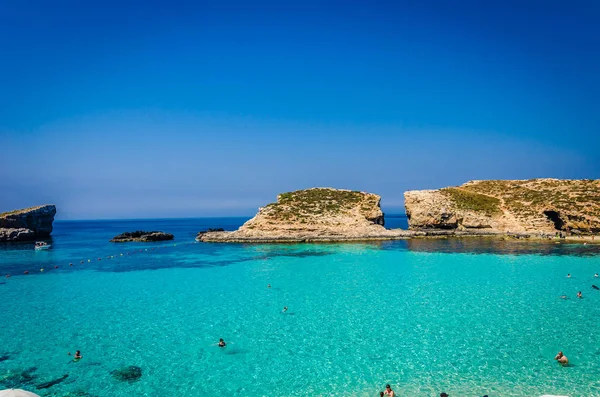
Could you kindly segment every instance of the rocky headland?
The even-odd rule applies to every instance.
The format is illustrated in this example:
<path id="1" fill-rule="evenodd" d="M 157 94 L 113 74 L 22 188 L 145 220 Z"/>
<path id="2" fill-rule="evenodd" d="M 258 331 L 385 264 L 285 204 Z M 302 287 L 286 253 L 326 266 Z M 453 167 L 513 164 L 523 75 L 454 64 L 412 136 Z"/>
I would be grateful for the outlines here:
<path id="1" fill-rule="evenodd" d="M 500 180 L 470 181 L 460 186 L 431 190 L 409 191 L 404 194 L 406 212 L 411 230 L 439 229 L 478 233 L 482 231 L 494 233 L 520 233 L 551 234 L 560 233 L 582 235 L 600 233 L 600 180 L 579 180 L 534 179 L 530 180 Z"/>
<path id="2" fill-rule="evenodd" d="M 126 232 L 116 236 L 109 241 L 117 243 L 121 242 L 151 242 L 173 240 L 175 235 L 169 233 L 165 233 L 160 231 L 135 231 L 133 232 Z"/>
<path id="3" fill-rule="evenodd" d="M 53 223 L 57 208 L 53 205 L 43 205 L 34 207 L 2 213 L 0 213 L 0 242 L 29 241 L 49 237 L 53 229 Z"/>

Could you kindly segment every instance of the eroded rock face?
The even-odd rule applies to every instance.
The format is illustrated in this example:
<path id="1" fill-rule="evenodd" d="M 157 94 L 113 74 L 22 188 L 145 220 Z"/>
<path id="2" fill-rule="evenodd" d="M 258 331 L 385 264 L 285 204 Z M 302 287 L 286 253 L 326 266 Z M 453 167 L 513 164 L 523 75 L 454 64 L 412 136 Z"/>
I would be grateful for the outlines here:
<path id="1" fill-rule="evenodd" d="M 552 233 L 558 231 L 581 233 L 600 233 L 600 180 L 578 180 L 534 179 L 532 180 L 506 180 L 472 181 L 459 186 L 434 190 L 408 191 L 404 194 L 406 211 L 409 221 L 409 228 L 413 230 L 429 229 L 484 230 L 499 232 L 537 232 Z"/>
<path id="2" fill-rule="evenodd" d="M 174 238 L 174 234 L 166 233 L 159 231 L 135 231 L 133 232 L 126 232 L 114 237 L 110 242 L 150 242 L 171 240 Z"/>
<path id="3" fill-rule="evenodd" d="M 0 214 L 0 241 L 26 241 L 49 237 L 53 229 L 53 223 L 57 208 L 53 205 L 45 205 L 43 206 L 33 207 L 25 209 L 8 212 Z"/>
<path id="4" fill-rule="evenodd" d="M 385 238 L 399 236 L 404 232 L 400 230 L 391 231 L 384 228 L 384 216 L 380 207 L 380 197 L 374 194 L 355 191 L 327 188 L 313 188 L 280 194 L 276 202 L 260 208 L 256 216 L 248 221 L 235 232 L 207 232 L 197 236 L 203 241 L 269 242 L 304 241 L 338 241 Z"/>

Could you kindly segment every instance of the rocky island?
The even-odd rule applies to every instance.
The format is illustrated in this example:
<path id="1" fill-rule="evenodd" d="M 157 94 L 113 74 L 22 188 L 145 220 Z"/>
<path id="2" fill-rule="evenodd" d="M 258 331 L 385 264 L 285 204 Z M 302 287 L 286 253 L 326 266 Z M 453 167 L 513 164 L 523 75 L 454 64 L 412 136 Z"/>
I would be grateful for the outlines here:
<path id="1" fill-rule="evenodd" d="M 53 223 L 57 208 L 53 205 L 43 205 L 2 213 L 0 213 L 0 242 L 30 241 L 49 237 L 53 229 Z"/>
<path id="2" fill-rule="evenodd" d="M 432 190 L 409 191 L 404 194 L 409 230 L 386 229 L 379 196 L 371 193 L 329 188 L 314 188 L 280 194 L 275 202 L 261 208 L 255 216 L 234 232 L 214 231 L 201 232 L 196 239 L 206 242 L 243 242 L 254 243 L 354 241 L 369 240 L 390 240 L 430 236 L 486 236 L 549 237 L 558 233 L 566 235 L 592 235 L 600 233 L 600 180 L 579 180 L 534 179 L 530 180 L 506 180 L 472 181 L 459 186 Z"/>
<path id="3" fill-rule="evenodd" d="M 160 241 L 173 240 L 174 236 L 173 234 L 161 232 L 162 231 L 143 231 L 139 230 L 141 231 L 127 232 L 123 233 L 114 237 L 110 242 L 153 242 Z"/>
<path id="4" fill-rule="evenodd" d="M 260 208 L 256 216 L 245 223 L 235 232 L 208 232 L 200 234 L 198 238 L 205 242 L 319 242 L 393 239 L 411 235 L 411 232 L 400 230 L 389 230 L 384 227 L 384 215 L 380 207 L 380 196 L 370 193 L 330 188 L 313 188 L 280 194 L 275 202 Z"/>
<path id="5" fill-rule="evenodd" d="M 534 179 L 530 180 L 499 180 L 471 181 L 457 187 L 450 187 L 434 190 L 409 191 L 404 194 L 406 212 L 411 230 L 437 229 L 478 232 L 486 231 L 496 233 L 525 233 L 552 234 L 556 233 L 591 234 L 600 233 L 600 180 L 579 180 Z"/>

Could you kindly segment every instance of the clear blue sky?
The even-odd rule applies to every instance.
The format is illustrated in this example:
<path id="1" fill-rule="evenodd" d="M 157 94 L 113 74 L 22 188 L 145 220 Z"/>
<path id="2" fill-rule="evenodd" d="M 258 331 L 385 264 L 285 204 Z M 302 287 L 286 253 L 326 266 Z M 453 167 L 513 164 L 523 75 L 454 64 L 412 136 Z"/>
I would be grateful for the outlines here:
<path id="1" fill-rule="evenodd" d="M 478 1 L 316 2 L 305 1 L 241 2 L 116 2 L 0 0 L 0 211 L 42 203 L 56 203 L 60 219 L 252 215 L 257 207 L 274 200 L 278 192 L 323 185 L 380 193 L 386 212 L 402 212 L 404 190 L 456 185 L 471 179 L 519 179 L 536 177 L 599 178 L 600 167 L 600 1 Z"/>

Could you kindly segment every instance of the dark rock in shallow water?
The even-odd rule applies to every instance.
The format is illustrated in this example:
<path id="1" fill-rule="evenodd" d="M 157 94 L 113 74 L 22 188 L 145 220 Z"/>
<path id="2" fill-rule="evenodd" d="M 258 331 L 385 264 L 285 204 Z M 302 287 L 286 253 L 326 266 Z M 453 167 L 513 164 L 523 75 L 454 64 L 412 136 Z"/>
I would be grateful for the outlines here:
<path id="1" fill-rule="evenodd" d="M 126 232 L 114 237 L 110 242 L 147 242 L 160 241 L 171 240 L 174 238 L 173 234 L 161 232 L 162 231 L 135 231 L 133 232 Z"/>
<path id="2" fill-rule="evenodd" d="M 5 354 L 5 355 L 0 356 L 0 362 L 6 361 L 6 360 L 10 359 L 10 356 Z"/>
<path id="3" fill-rule="evenodd" d="M 43 383 L 37 386 L 36 388 L 39 389 L 43 389 L 48 388 L 52 386 L 60 383 L 70 375 L 66 374 L 61 377 L 48 382 Z"/>
<path id="4" fill-rule="evenodd" d="M 141 378 L 142 374 L 142 368 L 135 366 L 128 366 L 117 370 L 112 371 L 111 374 L 115 379 L 126 382 L 133 382 L 137 381 Z"/>
<path id="5" fill-rule="evenodd" d="M 32 367 L 27 369 L 13 373 L 9 373 L 6 375 L 0 376 L 0 385 L 6 388 L 19 388 L 30 383 L 37 377 L 34 373 L 37 369 L 37 367 Z"/>
<path id="6" fill-rule="evenodd" d="M 207 233 L 216 232 L 222 232 L 226 231 L 222 228 L 210 228 L 206 230 L 198 232 L 196 239 L 196 240 L 200 240 L 201 236 L 202 236 Z"/>

